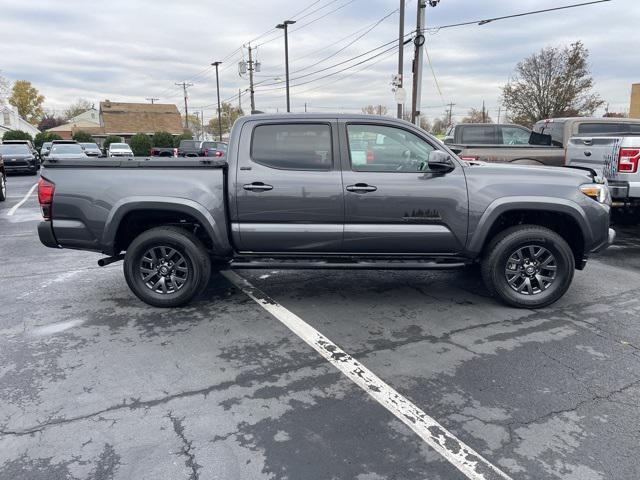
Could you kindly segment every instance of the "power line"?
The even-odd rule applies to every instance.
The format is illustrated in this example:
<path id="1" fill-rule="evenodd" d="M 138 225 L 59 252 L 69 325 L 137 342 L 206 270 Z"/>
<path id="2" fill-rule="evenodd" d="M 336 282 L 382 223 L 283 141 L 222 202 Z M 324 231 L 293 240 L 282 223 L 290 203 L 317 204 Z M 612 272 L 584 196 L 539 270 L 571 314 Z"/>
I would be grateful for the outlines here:
<path id="1" fill-rule="evenodd" d="M 548 12 L 579 7 L 612 1 L 610 0 L 594 0 L 594 1 L 564 6 L 533 11 L 485 19 L 464 22 L 434 27 L 428 29 L 430 33 L 436 33 L 442 29 L 457 27 L 471 25 L 484 25 L 495 21 L 519 17 Z"/>

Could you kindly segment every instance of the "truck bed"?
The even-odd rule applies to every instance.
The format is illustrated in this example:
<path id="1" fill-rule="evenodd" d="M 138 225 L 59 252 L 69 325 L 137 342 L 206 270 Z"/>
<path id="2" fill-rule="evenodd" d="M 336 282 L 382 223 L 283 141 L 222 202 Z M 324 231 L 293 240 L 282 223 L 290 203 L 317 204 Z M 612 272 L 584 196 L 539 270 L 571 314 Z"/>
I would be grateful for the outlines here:
<path id="1" fill-rule="evenodd" d="M 214 158 L 162 158 L 135 157 L 127 159 L 106 158 L 102 159 L 66 159 L 48 160 L 42 165 L 41 178 L 54 184 L 53 209 L 53 220 L 42 224 L 42 233 L 50 246 L 90 250 L 111 255 L 116 251 L 122 236 L 160 215 L 167 217 L 167 222 L 172 224 L 197 221 L 206 226 L 209 235 L 216 240 L 223 250 L 230 248 L 227 232 L 225 183 L 226 161 Z"/>

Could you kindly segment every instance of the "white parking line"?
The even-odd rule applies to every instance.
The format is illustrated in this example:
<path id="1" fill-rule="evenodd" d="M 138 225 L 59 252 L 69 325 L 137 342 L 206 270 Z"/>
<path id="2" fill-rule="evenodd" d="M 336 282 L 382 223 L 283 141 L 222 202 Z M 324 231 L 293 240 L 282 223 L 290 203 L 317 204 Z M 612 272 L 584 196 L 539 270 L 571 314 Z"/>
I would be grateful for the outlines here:
<path id="1" fill-rule="evenodd" d="M 9 216 L 13 216 L 16 211 L 25 203 L 32 194 L 37 186 L 37 184 L 34 184 L 24 197 L 23 197 L 21 201 L 15 205 L 8 211 L 7 215 Z"/>
<path id="2" fill-rule="evenodd" d="M 363 365 L 299 317 L 276 302 L 235 272 L 225 271 L 221 273 L 231 282 L 304 341 L 401 421 L 468 478 L 474 480 L 505 479 L 510 480 L 510 477 L 456 437 L 439 423 L 380 379 Z"/>

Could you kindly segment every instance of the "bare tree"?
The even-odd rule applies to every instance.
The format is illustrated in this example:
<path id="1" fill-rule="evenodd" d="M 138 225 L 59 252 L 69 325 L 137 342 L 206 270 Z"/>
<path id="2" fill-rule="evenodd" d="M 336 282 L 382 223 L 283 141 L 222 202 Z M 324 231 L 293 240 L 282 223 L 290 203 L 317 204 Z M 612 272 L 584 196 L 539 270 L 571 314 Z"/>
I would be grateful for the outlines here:
<path id="1" fill-rule="evenodd" d="M 63 114 L 65 119 L 68 120 L 92 108 L 92 103 L 85 99 L 80 98 L 66 109 Z"/>
<path id="2" fill-rule="evenodd" d="M 362 108 L 362 113 L 372 115 L 387 115 L 388 111 L 387 107 L 382 105 L 368 105 Z"/>
<path id="3" fill-rule="evenodd" d="M 537 120 L 554 117 L 590 115 L 604 103 L 597 94 L 591 91 L 594 84 L 587 61 L 589 52 L 579 40 L 568 47 L 547 47 L 518 63 L 513 77 L 502 89 L 503 103 L 510 113 L 510 121 L 531 127 Z"/>
<path id="4" fill-rule="evenodd" d="M 493 121 L 486 110 L 479 110 L 472 107 L 467 114 L 467 116 L 462 119 L 460 123 L 493 123 Z"/>

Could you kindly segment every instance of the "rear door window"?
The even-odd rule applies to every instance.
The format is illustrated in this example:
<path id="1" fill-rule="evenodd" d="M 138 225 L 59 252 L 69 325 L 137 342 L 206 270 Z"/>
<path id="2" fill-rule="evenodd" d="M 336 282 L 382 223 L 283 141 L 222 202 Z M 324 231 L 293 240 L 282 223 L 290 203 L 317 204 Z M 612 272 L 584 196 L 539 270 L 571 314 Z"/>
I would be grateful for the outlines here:
<path id="1" fill-rule="evenodd" d="M 331 127 L 326 124 L 317 124 L 303 123 L 301 124 L 269 124 L 259 125 L 254 128 L 251 149 L 251 157 L 252 161 L 272 168 L 298 170 L 331 170 L 333 161 L 331 134 Z"/>
<path id="2" fill-rule="evenodd" d="M 466 144 L 496 144 L 500 143 L 497 138 L 496 132 L 497 128 L 493 125 L 463 125 L 458 128 L 461 128 L 461 143 Z"/>
<path id="3" fill-rule="evenodd" d="M 523 128 L 508 126 L 500 127 L 502 144 L 509 145 L 529 145 L 530 132 Z"/>

